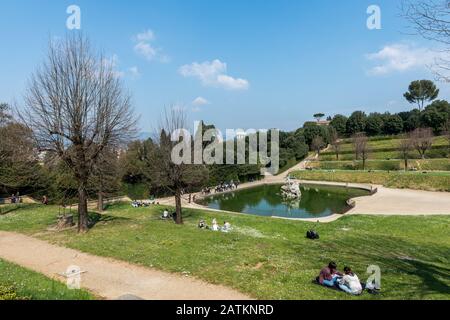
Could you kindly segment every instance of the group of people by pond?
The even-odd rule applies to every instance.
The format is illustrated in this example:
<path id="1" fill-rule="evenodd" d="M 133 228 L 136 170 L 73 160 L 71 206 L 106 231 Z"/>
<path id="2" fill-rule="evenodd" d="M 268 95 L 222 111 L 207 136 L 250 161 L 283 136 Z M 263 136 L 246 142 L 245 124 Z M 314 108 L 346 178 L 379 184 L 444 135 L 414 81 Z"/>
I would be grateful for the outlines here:
<path id="1" fill-rule="evenodd" d="M 203 189 L 202 190 L 202 195 L 208 195 L 212 193 L 213 190 L 215 193 L 219 193 L 223 192 L 232 191 L 237 189 L 240 183 L 239 181 L 234 182 L 236 181 L 231 180 L 230 182 L 223 182 L 218 185 L 219 186 L 213 187 L 207 187 Z"/>

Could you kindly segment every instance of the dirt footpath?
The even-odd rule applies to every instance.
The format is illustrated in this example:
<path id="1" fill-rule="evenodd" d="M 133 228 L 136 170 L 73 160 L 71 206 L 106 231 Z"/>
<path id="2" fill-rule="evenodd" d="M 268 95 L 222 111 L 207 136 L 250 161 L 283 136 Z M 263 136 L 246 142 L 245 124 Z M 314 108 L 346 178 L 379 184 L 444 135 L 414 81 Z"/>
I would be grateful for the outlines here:
<path id="1" fill-rule="evenodd" d="M 43 274 L 51 278 L 57 279 L 65 282 L 66 278 L 60 275 L 65 273 L 68 267 L 73 265 L 79 266 L 82 272 L 81 277 L 81 287 L 107 299 L 117 299 L 125 295 L 135 296 L 148 300 L 233 300 L 250 299 L 249 297 L 232 289 L 221 286 L 209 284 L 203 281 L 142 267 L 111 259 L 99 257 L 62 247 L 56 246 L 40 240 L 20 234 L 0 231 L 0 258 L 17 264 Z"/>

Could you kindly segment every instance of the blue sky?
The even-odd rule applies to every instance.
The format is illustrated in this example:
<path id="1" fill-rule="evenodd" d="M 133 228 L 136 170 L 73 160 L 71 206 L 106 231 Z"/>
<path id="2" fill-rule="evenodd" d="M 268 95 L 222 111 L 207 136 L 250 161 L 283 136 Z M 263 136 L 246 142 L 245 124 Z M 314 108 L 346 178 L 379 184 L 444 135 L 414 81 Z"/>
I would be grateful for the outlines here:
<path id="1" fill-rule="evenodd" d="M 49 38 L 65 36 L 66 30 L 67 6 L 74 4 L 81 8 L 81 28 L 95 46 L 114 62 L 118 73 L 131 93 L 142 131 L 150 131 L 155 125 L 163 107 L 173 105 L 186 108 L 192 121 L 201 120 L 215 124 L 220 128 L 276 128 L 291 130 L 298 128 L 316 112 L 347 114 L 356 109 L 383 112 L 387 110 L 395 112 L 412 108 L 402 97 L 410 81 L 423 78 L 434 79 L 426 65 L 434 59 L 433 45 L 408 34 L 404 21 L 399 16 L 399 1 L 393 0 L 300 1 L 296 0 L 188 0 L 110 1 L 2 0 L 0 4 L 0 102 L 20 101 L 30 75 L 42 61 Z M 370 30 L 366 27 L 367 7 L 375 3 L 381 8 L 382 30 Z M 441 98 L 448 99 L 450 95 L 448 85 L 439 83 Z"/>

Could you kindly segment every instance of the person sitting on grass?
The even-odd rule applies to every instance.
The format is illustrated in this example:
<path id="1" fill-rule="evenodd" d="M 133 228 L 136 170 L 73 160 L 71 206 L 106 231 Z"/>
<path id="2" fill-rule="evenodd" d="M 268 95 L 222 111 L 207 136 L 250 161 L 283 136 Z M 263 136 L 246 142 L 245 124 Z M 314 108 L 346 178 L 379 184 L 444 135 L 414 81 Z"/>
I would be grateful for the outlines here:
<path id="1" fill-rule="evenodd" d="M 201 229 L 209 229 L 209 228 L 206 223 L 205 220 L 201 219 L 198 225 L 198 227 Z"/>
<path id="2" fill-rule="evenodd" d="M 344 276 L 339 281 L 339 288 L 343 291 L 350 294 L 355 295 L 359 295 L 361 294 L 363 289 L 361 284 L 357 275 L 353 273 L 350 267 L 345 267 L 344 270 Z"/>
<path id="3" fill-rule="evenodd" d="M 165 209 L 161 217 L 162 219 L 166 220 L 170 218 L 169 213 L 170 212 L 166 209 Z"/>
<path id="4" fill-rule="evenodd" d="M 220 228 L 218 224 L 216 219 L 213 219 L 212 224 L 212 230 L 215 231 L 220 231 Z"/>
<path id="5" fill-rule="evenodd" d="M 337 266 L 335 262 L 330 262 L 328 266 L 323 268 L 320 272 L 318 279 L 318 282 L 322 285 L 330 287 L 334 287 L 342 274 L 341 273 L 337 271 Z"/>
<path id="6" fill-rule="evenodd" d="M 225 221 L 224 224 L 223 229 L 222 227 L 222 232 L 226 232 L 227 233 L 231 231 L 231 225 L 230 223 Z"/>

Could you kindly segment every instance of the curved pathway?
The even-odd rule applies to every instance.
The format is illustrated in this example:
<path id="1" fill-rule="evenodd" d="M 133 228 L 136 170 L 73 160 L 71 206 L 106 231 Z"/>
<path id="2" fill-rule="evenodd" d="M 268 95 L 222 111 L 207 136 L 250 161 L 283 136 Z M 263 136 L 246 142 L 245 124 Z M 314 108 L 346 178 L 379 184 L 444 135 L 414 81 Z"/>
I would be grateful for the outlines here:
<path id="1" fill-rule="evenodd" d="M 5 232 L 0 232 L 0 258 L 4 259 L 58 280 L 65 281 L 66 277 L 62 276 L 70 266 L 78 266 L 81 270 L 81 287 L 86 289 L 99 296 L 108 299 L 118 299 L 125 296 L 130 297 L 137 297 L 148 300 L 247 300 L 249 297 L 232 289 L 217 285 L 213 285 L 197 279 L 185 277 L 135 265 L 112 259 L 95 256 L 74 250 L 53 245 L 41 240 L 15 233 Z"/>

